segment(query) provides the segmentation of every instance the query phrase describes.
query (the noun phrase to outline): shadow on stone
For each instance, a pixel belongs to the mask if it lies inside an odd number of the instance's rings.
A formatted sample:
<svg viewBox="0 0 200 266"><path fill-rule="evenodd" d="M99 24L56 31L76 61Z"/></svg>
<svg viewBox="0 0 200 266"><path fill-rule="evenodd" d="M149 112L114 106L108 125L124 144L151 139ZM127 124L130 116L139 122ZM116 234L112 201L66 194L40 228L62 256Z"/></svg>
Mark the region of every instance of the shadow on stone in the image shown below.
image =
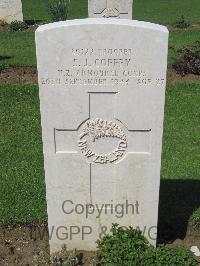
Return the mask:
<svg viewBox="0 0 200 266"><path fill-rule="evenodd" d="M161 180L160 191L159 211L158 226L158 243L172 242L177 239L184 239L186 235L188 226L189 220L192 214L200 205L200 180L171 180L167 179L165 180Z"/></svg>

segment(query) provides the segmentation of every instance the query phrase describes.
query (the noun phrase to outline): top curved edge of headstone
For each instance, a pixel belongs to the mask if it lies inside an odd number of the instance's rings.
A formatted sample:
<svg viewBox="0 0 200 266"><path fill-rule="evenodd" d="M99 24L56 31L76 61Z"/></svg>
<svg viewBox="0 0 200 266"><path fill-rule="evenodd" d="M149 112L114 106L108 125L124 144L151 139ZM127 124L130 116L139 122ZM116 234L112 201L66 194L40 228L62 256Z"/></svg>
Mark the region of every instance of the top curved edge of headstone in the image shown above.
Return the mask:
<svg viewBox="0 0 200 266"><path fill-rule="evenodd" d="M125 19L117 19L111 18L113 19L95 18L87 18L85 19L78 19L63 21L42 25L41 26L37 28L36 32L41 32L58 28L63 27L75 26L90 25L99 25L103 24L108 25L120 25L138 27L148 29L156 30L168 33L168 31L167 27L157 24L142 21Z"/></svg>

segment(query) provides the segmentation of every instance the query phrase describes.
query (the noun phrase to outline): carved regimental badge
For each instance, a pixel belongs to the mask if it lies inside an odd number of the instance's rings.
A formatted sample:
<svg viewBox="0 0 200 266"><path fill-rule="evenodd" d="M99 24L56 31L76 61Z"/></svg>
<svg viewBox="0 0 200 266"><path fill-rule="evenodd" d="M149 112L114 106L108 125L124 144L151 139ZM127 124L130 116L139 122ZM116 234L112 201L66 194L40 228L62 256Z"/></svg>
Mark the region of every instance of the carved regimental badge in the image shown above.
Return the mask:
<svg viewBox="0 0 200 266"><path fill-rule="evenodd" d="M120 12L115 8L106 8L102 13L102 17L109 18L110 17L114 17L119 18L120 14Z"/></svg>
<svg viewBox="0 0 200 266"><path fill-rule="evenodd" d="M90 162L104 164L111 163L115 163L121 160L125 154L127 147L127 138L122 128L114 122L105 120L100 118L97 118L93 120L87 120L80 128L81 133L79 135L78 145L84 157L86 157Z"/></svg>

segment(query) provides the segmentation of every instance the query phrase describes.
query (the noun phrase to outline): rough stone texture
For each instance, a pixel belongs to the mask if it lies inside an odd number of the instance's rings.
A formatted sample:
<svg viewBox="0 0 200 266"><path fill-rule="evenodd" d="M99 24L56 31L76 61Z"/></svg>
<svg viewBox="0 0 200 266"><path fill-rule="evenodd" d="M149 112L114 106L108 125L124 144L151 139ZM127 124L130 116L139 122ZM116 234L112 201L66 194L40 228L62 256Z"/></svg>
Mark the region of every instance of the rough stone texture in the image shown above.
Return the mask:
<svg viewBox="0 0 200 266"><path fill-rule="evenodd" d="M0 18L4 18L7 23L11 23L11 22L16 20L19 21L23 21L22 5L21 0L0 0Z"/></svg>
<svg viewBox="0 0 200 266"><path fill-rule="evenodd" d="M156 243L156 233L159 193L162 138L168 43L168 31L165 27L149 23L128 20L108 19L84 19L57 23L41 26L36 32L36 39L41 109L42 128L49 229L52 235L50 242L51 252L58 251L65 242L67 249L94 250L96 246L95 241L109 231L111 224L116 223L126 226L139 226L152 243ZM86 214L86 209L92 214ZM98 209L102 209L100 215Z"/></svg>
<svg viewBox="0 0 200 266"><path fill-rule="evenodd" d="M132 19L132 12L133 0L89 0L88 3L88 14L89 18L117 18L128 19Z"/></svg>

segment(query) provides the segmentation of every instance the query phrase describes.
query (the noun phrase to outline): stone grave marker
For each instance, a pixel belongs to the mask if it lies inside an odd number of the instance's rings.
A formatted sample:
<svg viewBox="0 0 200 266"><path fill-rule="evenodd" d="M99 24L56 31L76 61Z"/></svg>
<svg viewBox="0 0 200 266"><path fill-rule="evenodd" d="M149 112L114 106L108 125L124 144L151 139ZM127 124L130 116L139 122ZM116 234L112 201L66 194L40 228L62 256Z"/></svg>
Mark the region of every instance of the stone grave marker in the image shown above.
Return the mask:
<svg viewBox="0 0 200 266"><path fill-rule="evenodd" d="M158 210L162 139L167 61L168 41L168 30L163 26L139 21L112 19L91 19L65 21L41 26L36 30L37 61L39 77L41 116L45 170L46 190L51 253L61 249L62 245L66 243L68 249L95 250L96 246L95 241L109 232L113 222L125 226L139 227L152 244L156 244L156 233Z"/></svg>
<svg viewBox="0 0 200 266"><path fill-rule="evenodd" d="M132 19L132 10L133 0L89 0L88 3L88 14L89 18L115 18L128 19Z"/></svg>
<svg viewBox="0 0 200 266"><path fill-rule="evenodd" d="M0 18L5 20L7 23L11 23L11 22L16 20L19 21L23 21L22 5L21 0L0 0Z"/></svg>

